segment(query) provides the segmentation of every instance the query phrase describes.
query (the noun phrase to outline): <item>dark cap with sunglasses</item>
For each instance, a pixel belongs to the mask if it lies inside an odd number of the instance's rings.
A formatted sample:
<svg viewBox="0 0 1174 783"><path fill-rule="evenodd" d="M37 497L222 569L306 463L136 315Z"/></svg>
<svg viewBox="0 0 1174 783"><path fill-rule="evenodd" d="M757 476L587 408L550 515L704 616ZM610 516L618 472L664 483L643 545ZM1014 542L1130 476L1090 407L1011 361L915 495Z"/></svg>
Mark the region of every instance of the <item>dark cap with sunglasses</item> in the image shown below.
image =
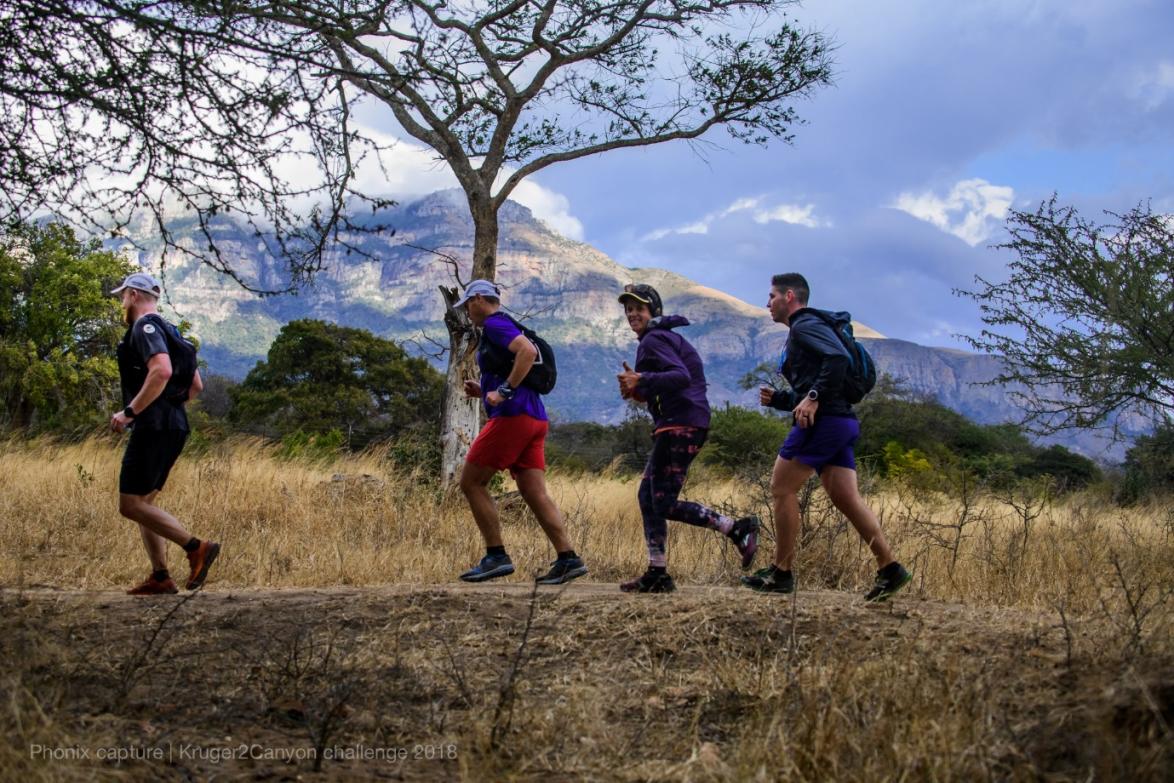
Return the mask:
<svg viewBox="0 0 1174 783"><path fill-rule="evenodd" d="M624 286L624 292L618 298L619 302L624 303L626 299L631 299L642 303L648 306L651 315L654 319L663 315L663 307L661 298L657 291L651 286L646 284L629 284Z"/></svg>

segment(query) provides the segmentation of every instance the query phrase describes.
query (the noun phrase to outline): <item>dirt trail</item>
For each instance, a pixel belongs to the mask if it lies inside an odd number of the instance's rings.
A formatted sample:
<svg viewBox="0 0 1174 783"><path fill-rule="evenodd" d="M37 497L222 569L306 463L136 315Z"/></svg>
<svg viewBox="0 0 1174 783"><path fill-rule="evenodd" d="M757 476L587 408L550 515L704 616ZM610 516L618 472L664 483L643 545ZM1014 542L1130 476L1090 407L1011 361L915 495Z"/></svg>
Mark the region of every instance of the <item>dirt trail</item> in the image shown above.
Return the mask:
<svg viewBox="0 0 1174 783"><path fill-rule="evenodd" d="M925 769L948 779L984 769L1002 776L1062 763L1081 771L1090 741L1055 718L1088 720L1097 709L1114 707L1096 692L1104 677L1069 665L1064 634L1055 616L1021 610L957 605L903 596L883 605L866 605L858 594L803 589L794 597L759 595L737 587L685 585L672 595L622 595L614 584L580 580L563 588L540 588L535 602L526 583L260 589L213 585L204 593L143 599L112 591L61 590L44 587L0 590L0 651L11 673L2 687L13 712L0 778L61 780L121 778L135 780L252 779L555 780L739 779L759 742L768 776L803 773L778 769L777 741L756 740L759 725L789 714L788 736L797 738L867 698L873 712L923 710L949 743L948 731L990 730L989 746L960 753L953 767ZM952 759L925 734L909 741L910 753ZM84 758L35 757L31 748L89 748ZM873 779L869 767L844 768L846 779ZM126 760L96 759L101 748L125 750ZM992 713L1001 716L1008 728L992 727Z"/></svg>

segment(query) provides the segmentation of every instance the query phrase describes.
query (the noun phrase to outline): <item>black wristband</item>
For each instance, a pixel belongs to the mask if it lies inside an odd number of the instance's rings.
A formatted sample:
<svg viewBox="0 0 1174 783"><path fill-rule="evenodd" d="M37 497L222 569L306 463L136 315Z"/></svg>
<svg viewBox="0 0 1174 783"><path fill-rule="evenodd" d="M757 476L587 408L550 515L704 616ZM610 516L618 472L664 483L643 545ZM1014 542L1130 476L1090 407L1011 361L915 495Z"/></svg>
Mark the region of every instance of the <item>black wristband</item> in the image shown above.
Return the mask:
<svg viewBox="0 0 1174 783"><path fill-rule="evenodd" d="M136 414L130 404L123 409L123 414L129 418L133 419L136 418Z"/></svg>
<svg viewBox="0 0 1174 783"><path fill-rule="evenodd" d="M497 392L503 399L508 400L514 396L516 390L507 383L509 382L504 382L497 388Z"/></svg>

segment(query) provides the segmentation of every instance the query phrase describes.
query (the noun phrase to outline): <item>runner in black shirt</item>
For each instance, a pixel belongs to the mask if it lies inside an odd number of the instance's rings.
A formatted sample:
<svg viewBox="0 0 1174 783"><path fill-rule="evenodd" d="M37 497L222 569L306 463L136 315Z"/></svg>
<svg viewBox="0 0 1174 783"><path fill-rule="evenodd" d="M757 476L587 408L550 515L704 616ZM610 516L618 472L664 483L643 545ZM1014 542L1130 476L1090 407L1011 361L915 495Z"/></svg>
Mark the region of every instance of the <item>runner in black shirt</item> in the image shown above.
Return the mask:
<svg viewBox="0 0 1174 783"><path fill-rule="evenodd" d="M219 544L194 538L175 518L154 504L190 432L183 403L204 388L197 369L187 389L176 388L172 376L172 363L165 329L173 328L156 313L160 286L149 274L133 273L112 294L119 294L129 327L117 350L124 408L111 417L111 427L115 432L132 431L122 463L119 484L121 514L137 523L153 570L143 583L127 592L133 595L153 595L179 592L167 569L166 542L171 541L184 548L191 568L186 588L193 591L201 586L220 550Z"/></svg>

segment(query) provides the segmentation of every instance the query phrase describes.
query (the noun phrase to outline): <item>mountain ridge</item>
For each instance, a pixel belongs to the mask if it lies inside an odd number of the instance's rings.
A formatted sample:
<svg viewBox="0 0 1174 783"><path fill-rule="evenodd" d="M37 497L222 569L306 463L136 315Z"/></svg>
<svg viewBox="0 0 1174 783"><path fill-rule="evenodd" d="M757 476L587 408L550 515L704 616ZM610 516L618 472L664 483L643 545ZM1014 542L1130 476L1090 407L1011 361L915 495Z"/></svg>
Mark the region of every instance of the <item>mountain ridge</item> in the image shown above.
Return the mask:
<svg viewBox="0 0 1174 783"><path fill-rule="evenodd" d="M508 201L501 209L497 283L503 288L503 305L522 315L554 346L560 362L559 386L547 400L553 419L618 423L627 411L615 390L615 374L635 353L636 343L616 298L626 282L645 282L658 288L667 311L683 314L693 323L682 332L705 358L711 405L730 403L757 408L757 392L740 389L739 379L763 362L775 363L786 338L786 328L771 322L764 304L771 271L764 271L764 303L758 307L662 268L624 267L594 247L557 234L521 205ZM395 227L395 236L353 233L343 239L362 252L331 251L321 272L295 296L256 298L223 275L190 259L167 262L168 297L175 313L193 323L210 370L239 379L264 355L283 324L298 318L315 318L364 329L408 345L413 352L429 356L434 345L447 345L439 286L453 284L453 267L443 256L455 259L462 280L469 280L473 227L460 191L441 191L371 217ZM861 322L853 322L856 333L873 354L879 369L902 381L914 393L927 394L980 423L999 423L1017 418L1007 387L981 385L998 375L1000 364L995 358L949 348L935 348L885 337ZM215 227L218 242L243 277L266 287L284 287L279 266L255 237L226 220ZM1051 439L1103 460L1117 457L1094 432ZM158 238L135 236L145 250L131 251L140 266L158 271L162 252ZM184 225L172 227L177 236L185 237ZM834 303L834 294L819 299Z"/></svg>

